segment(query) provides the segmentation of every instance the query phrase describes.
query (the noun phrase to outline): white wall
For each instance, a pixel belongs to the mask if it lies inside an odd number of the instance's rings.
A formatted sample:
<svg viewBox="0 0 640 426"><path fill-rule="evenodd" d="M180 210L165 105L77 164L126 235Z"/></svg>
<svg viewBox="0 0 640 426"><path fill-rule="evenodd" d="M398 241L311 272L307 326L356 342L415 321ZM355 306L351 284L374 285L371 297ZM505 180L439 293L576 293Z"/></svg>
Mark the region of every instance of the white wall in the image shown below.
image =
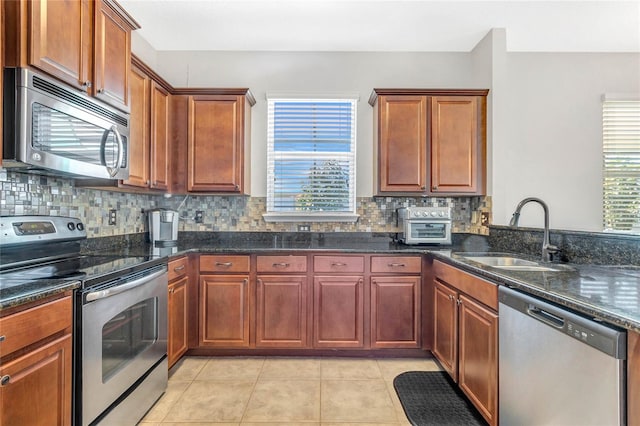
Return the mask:
<svg viewBox="0 0 640 426"><path fill-rule="evenodd" d="M493 223L506 225L518 201L529 196L539 196L549 204L552 229L601 231L601 94L640 92L640 53L506 53L506 30L494 28L471 53L301 52L157 52L155 56L145 50L145 55L156 61L154 69L175 87L250 87L258 102L252 109L252 172L251 195L266 196L266 92L356 92L360 93L358 129L357 196L366 197L373 195L373 146L372 109L366 101L374 87L459 88L491 88L488 103L488 192L493 198ZM520 226L542 227L542 216L539 206L529 206L523 211Z"/></svg>
<svg viewBox="0 0 640 426"><path fill-rule="evenodd" d="M507 53L503 89L500 93L500 115L494 118L494 126L499 126L500 133L493 136L493 224L507 224L518 202L525 197L538 196L549 204L551 227L557 229L602 231L602 117L601 96L605 93L640 92L640 54L567 53L563 54L535 53ZM542 209L535 204L524 208L520 226L542 227L543 222Z"/></svg>
<svg viewBox="0 0 640 426"><path fill-rule="evenodd" d="M367 103L373 88L412 88L417 87L428 88L451 87L456 88L475 87L474 82L470 56L464 53L410 53L320 52L158 52L158 73L175 87L249 87L258 101L252 109L252 146L251 195L256 196L266 196L266 163L267 107L264 95L268 92L317 93L336 92L359 92L357 138L357 197L370 197L373 193L373 108Z"/></svg>

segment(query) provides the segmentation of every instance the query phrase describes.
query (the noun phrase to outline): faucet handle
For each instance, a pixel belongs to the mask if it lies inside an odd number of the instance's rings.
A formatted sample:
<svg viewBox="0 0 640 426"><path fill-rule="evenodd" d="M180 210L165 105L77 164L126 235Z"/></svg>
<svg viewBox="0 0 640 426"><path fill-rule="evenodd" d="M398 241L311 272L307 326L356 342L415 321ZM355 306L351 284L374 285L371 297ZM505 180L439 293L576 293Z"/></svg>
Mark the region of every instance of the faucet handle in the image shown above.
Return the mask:
<svg viewBox="0 0 640 426"><path fill-rule="evenodd" d="M545 247L546 251L550 253L556 253L560 252L560 248L558 246L550 244L547 244Z"/></svg>

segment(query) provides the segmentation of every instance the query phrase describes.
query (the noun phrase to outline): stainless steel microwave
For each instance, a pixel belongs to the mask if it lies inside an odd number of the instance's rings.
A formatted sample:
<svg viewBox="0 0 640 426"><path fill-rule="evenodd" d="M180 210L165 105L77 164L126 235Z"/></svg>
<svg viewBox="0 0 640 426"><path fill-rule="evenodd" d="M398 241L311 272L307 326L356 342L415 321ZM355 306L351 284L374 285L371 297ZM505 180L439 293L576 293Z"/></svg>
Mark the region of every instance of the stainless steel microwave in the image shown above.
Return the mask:
<svg viewBox="0 0 640 426"><path fill-rule="evenodd" d="M409 245L416 244L450 245L452 240L451 233L452 221L450 208L446 207L406 207L397 209L398 217L398 225L400 229L398 239L402 242Z"/></svg>
<svg viewBox="0 0 640 426"><path fill-rule="evenodd" d="M47 174L108 179L127 179L129 175L129 114L120 111L46 76L24 68L5 68L4 75L3 108L3 167L15 167Z"/></svg>

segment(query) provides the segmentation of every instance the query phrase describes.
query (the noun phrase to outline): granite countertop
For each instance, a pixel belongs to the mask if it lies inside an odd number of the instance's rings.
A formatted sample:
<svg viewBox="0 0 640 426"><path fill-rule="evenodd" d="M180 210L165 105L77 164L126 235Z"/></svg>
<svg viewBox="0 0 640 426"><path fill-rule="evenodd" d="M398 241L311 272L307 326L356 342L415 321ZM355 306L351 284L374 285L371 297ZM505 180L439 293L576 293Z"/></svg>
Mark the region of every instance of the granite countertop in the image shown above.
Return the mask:
<svg viewBox="0 0 640 426"><path fill-rule="evenodd" d="M465 254L492 254L485 239L479 236L468 235L460 239L455 238L452 246L409 246L392 241L389 234L362 234L345 236L340 233L313 234L245 233L212 239L195 234L181 239L177 247L160 249L155 249L148 244L131 244L124 246L105 246L89 247L85 250L124 256L150 256L171 258L189 253L271 253L295 251L306 252L330 251L390 254L426 254L498 284L512 287L618 326L640 332L640 266L597 266L581 264L565 264L565 270L557 272L533 272L498 270L466 259ZM78 286L78 282L44 282L39 289L47 295L59 289L72 289ZM25 302L40 296L36 284L29 288L25 288ZM0 297L0 309L15 304L18 296L13 294L9 301L3 293ZM527 257L516 253L510 253L520 257Z"/></svg>
<svg viewBox="0 0 640 426"><path fill-rule="evenodd" d="M0 310L6 309L16 306L43 299L47 297L73 290L81 286L81 282L77 280L59 279L40 279L42 280L32 281L15 285L8 285L0 290Z"/></svg>

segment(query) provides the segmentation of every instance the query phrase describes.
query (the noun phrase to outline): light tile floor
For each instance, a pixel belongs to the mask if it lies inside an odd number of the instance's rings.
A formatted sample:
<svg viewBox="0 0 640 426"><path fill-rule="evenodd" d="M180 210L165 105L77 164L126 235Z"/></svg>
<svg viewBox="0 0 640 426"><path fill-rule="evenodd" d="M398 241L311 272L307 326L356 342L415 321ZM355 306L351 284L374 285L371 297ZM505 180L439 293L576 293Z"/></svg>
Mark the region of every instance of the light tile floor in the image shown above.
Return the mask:
<svg viewBox="0 0 640 426"><path fill-rule="evenodd" d="M202 426L207 425L258 425L262 426L281 425L358 425L409 425L392 384L395 376L405 371L436 371L440 368L435 361L428 359L285 358L277 357L185 357L170 370L167 391L143 419L139 426L166 425Z"/></svg>

